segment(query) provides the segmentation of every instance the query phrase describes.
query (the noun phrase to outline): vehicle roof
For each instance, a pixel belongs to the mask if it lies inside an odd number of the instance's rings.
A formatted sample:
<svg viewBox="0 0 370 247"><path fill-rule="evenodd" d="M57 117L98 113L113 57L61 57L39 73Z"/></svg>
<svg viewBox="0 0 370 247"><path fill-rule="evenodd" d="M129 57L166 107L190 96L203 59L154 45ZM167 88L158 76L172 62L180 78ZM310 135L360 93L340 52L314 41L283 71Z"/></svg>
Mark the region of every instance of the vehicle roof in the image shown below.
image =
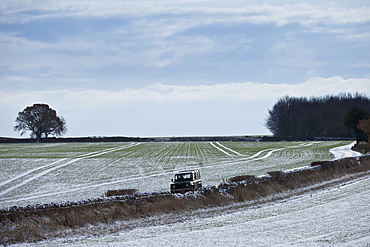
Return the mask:
<svg viewBox="0 0 370 247"><path fill-rule="evenodd" d="M189 170L184 170L176 173L176 174L189 173L194 172L199 170L197 169L193 169Z"/></svg>

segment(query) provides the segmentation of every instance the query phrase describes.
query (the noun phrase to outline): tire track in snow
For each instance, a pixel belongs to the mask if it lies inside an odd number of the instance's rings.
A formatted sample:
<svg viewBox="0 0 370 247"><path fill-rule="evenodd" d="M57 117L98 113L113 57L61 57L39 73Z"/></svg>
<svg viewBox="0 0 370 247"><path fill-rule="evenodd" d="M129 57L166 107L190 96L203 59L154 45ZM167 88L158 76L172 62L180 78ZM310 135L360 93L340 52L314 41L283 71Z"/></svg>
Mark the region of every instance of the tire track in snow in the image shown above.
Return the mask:
<svg viewBox="0 0 370 247"><path fill-rule="evenodd" d="M67 158L63 158L63 159L58 160L52 163L45 165L29 170L14 177L6 180L2 182L0 182L0 186L3 186L15 180L23 177L31 173L36 171L47 167L50 166L54 165L63 161L67 160Z"/></svg>
<svg viewBox="0 0 370 247"><path fill-rule="evenodd" d="M225 167L233 165L238 165L242 163L248 163L256 161L265 159L269 157L275 152L287 149L287 147L283 147L285 148L278 148L272 149L270 148L258 151L258 152L251 156L247 157L243 157L232 155L228 153L228 157L230 157L233 159L225 160L221 161L217 159L217 161L209 164L204 164L203 168L207 169L219 167ZM211 142L210 143L212 146L220 151L222 150L222 149L216 146ZM222 153L227 153L224 149Z"/></svg>
<svg viewBox="0 0 370 247"><path fill-rule="evenodd" d="M63 161L67 160L69 158L65 158L58 160L49 164L45 165L29 170L14 177L6 180L0 183L0 186L3 186L15 180L25 176L31 173L44 168L52 166ZM99 151L89 153L85 154L83 154L76 157L81 158L85 158L86 156L90 156L99 153ZM129 147L133 146L132 145L131 143ZM118 149L116 148L115 148L114 149ZM121 149L120 147L119 149ZM105 151L107 151L106 149ZM116 150L112 150L114 151Z"/></svg>
<svg viewBox="0 0 370 247"><path fill-rule="evenodd" d="M8 203L28 200L51 196L54 196L60 194L65 194L102 187L104 186L111 185L133 181L148 178L159 177L164 175L168 175L173 173L173 168L162 172L142 173L133 175L123 178L118 178L102 182L96 183L90 183L82 184L76 187L61 191L52 191L48 193L38 194L30 194L26 197L22 196L7 198L6 201L1 201L4 203ZM208 165L204 165L202 168L206 169L219 166L226 166L233 165L238 163L247 162L252 162L265 159L271 156L275 152L281 151L285 149L297 149L312 145L314 144L308 143L304 143L299 145L287 147L271 149L272 148L261 150L254 155L236 160L224 161L217 164L211 163ZM178 150L185 150L185 148L182 148L178 145L169 145L162 149L155 148L150 151L147 155L153 158L150 161L155 162L161 161L162 156L169 156L172 158L181 154L176 153ZM205 150L206 144L202 144L203 148L201 149Z"/></svg>
<svg viewBox="0 0 370 247"><path fill-rule="evenodd" d="M255 161L265 159L269 157L275 152L280 151L285 149L287 148L281 148L277 149L273 149L268 152L264 156L257 158L252 157L257 155L254 155L243 160L248 160L252 158L255 158L250 161ZM262 150L261 153L265 152L270 149L266 149L268 150Z"/></svg>
<svg viewBox="0 0 370 247"><path fill-rule="evenodd" d="M63 194L67 194L73 192L102 187L103 186L112 185L121 183L150 178L163 176L173 174L174 170L167 170L169 171L156 172L141 174L132 175L124 178L119 178L113 179L109 181L94 183L79 184L75 188L67 189L69 190L64 189L61 191L55 191L47 193L40 193L28 194L28 196L22 195L0 199L1 203L7 203L23 201L33 199L46 197L56 195Z"/></svg>
<svg viewBox="0 0 370 247"><path fill-rule="evenodd" d="M262 150L251 156L243 158L238 157L236 158L235 155L233 155L224 150L225 149L236 154L240 156L244 156L243 155L229 148L228 148L217 142L216 143L221 147L216 146L213 142L210 142L211 145L220 151L233 158L234 159L237 159L237 161L245 161L249 160L253 161L265 159L269 157L275 152L287 149L287 147L274 149L268 149ZM259 158L255 158L266 152L269 152L263 156Z"/></svg>
<svg viewBox="0 0 370 247"><path fill-rule="evenodd" d="M133 143L135 144L131 144L124 147L109 149L107 149L103 151L98 151L86 154L81 155L79 158L73 159L69 162L58 165L45 170L15 185L0 192L0 196L4 195L28 183L57 169L59 169L76 162L85 158L90 158L117 151L136 146L140 144L141 143ZM1 184L2 186L15 180L23 177L33 172L59 163L66 160L66 158L60 160L44 166L30 170L19 175L13 178L9 179Z"/></svg>
<svg viewBox="0 0 370 247"><path fill-rule="evenodd" d="M161 171L150 169L149 171L138 174L133 174L124 177L108 179L103 181L94 181L66 188L66 190L56 191L35 192L24 195L20 195L4 198L5 202L25 201L34 198L40 198L62 194L67 194L76 192L80 194L84 193L84 191L91 191L96 188L122 183L126 183L129 184L137 180L148 178L158 178L163 175L172 174L176 168L178 170L187 166L187 162L182 160L178 161L178 157L186 156L187 153L186 148L190 148L191 146L186 147L183 145L179 145L170 143L164 147L150 146L150 151L147 152L146 144L143 145L138 153L135 147L133 150L132 157L137 159L137 162L145 164L148 163L173 163L175 167L167 167ZM313 145L313 143L297 143L293 146L289 146L274 148L267 148L259 151L250 156L245 155L242 157L234 155L230 152L229 154L234 156L223 155L221 160L219 150L208 142L196 143L201 152L203 157L206 157L206 162L202 164L201 169L212 169L218 167L226 170L235 165L238 167L243 169L241 165L271 157L275 153L287 149L293 149L292 156L289 156L289 159L294 159L296 155L300 157L304 154L307 154L307 150L304 152L298 151L302 148ZM101 151L76 156L75 158L89 158L88 155L98 155ZM283 157L285 153L284 151L278 154ZM198 153L194 155L201 157ZM131 164L135 167L135 162ZM311 150L308 155L313 152ZM128 148L128 145L123 148ZM233 159L229 158L235 156ZM113 151L113 149L108 150Z"/></svg>
<svg viewBox="0 0 370 247"><path fill-rule="evenodd" d="M138 180L155 177L159 177L165 175L173 174L175 169L162 169L161 171L139 172L139 174L128 176L124 178L117 178L115 179L97 183L93 183L81 184L81 186L67 190L65 190L58 192L52 192L45 194L32 195L24 199L24 198L7 200L6 202L10 202L21 201L28 199L32 199L44 197L49 196L58 195L58 193L65 194L72 192L84 190L122 183ZM163 148L154 148L149 152L145 154L150 157L152 157L148 160L143 156L140 160L140 165L143 165L141 159L142 159L147 163L157 163L162 162L163 156L168 156L171 160L179 155L184 156L176 152L183 150L182 152L188 148L181 148L181 145L189 145L189 143L178 145L178 142L176 146L172 144L167 146Z"/></svg>
<svg viewBox="0 0 370 247"><path fill-rule="evenodd" d="M258 152L252 156L242 159L245 160L253 159L253 160L253 161L265 159L269 157L275 152L287 149L294 149L298 148L307 147L317 143L320 143L318 142L312 142L308 143L303 143L299 145L295 146L286 147L274 149L269 149L262 150ZM262 154L263 153L269 151L267 150L271 150L268 153L263 156L259 158L254 159L256 157Z"/></svg>
<svg viewBox="0 0 370 247"><path fill-rule="evenodd" d="M19 174L16 176L12 178L6 180L0 183L0 186L3 186L15 180L23 177L38 170L48 167L52 166L63 161L67 160L69 158L63 158L49 164L44 165L39 167L34 168L23 173ZM82 158L86 156L87 156L91 155L96 154L100 151L97 151L86 154L80 155L78 155Z"/></svg>
<svg viewBox="0 0 370 247"><path fill-rule="evenodd" d="M259 151L253 155L245 158L240 158L236 161L238 162L251 161L255 161L265 159L269 157L275 152L280 151L285 149L287 148L281 148L277 149L266 149ZM260 157L258 157L265 153L267 153L264 156Z"/></svg>
<svg viewBox="0 0 370 247"><path fill-rule="evenodd" d="M236 155L243 156L243 154L241 154L238 152L223 145L218 142L215 143L224 149L228 150L229 151L236 154Z"/></svg>
<svg viewBox="0 0 370 247"><path fill-rule="evenodd" d="M294 149L311 146L314 144L321 143L319 142L311 142L307 143L303 143L296 146L282 147L284 148L268 149L262 150L251 156L246 158L240 159L242 160L246 160L253 159L250 161L253 161L265 159L269 157L275 152L287 149ZM263 153L266 152L269 151L268 153L263 156L259 158L254 158L259 156Z"/></svg>
<svg viewBox="0 0 370 247"><path fill-rule="evenodd" d="M19 197L21 196L15 197L7 198L4 200L0 200L3 203L10 203L29 200L46 197L63 194L67 194L73 192L85 190L89 189L98 188L104 186L116 184L126 182L138 180L148 178L157 177L166 175L173 174L173 171L167 171L167 172L148 174L144 175L143 177L140 173L136 176L129 177L127 178L110 181L104 182L103 183L91 184L84 185L76 188L66 190L50 192L51 193L35 194L25 197L23 194L20 199Z"/></svg>
<svg viewBox="0 0 370 247"><path fill-rule="evenodd" d="M273 153L284 150L289 149L298 149L307 147L322 142L316 141L318 142L301 143L298 145L272 149L270 148L259 151L253 155L245 158L232 156L231 154L228 154L228 156L233 158L233 160L227 161L217 162L210 165L206 165L205 167L208 168L220 166L236 165L242 163L246 162L248 163L256 161L263 160L270 157ZM216 148L221 151L218 147L213 144L212 146ZM224 149L222 152L227 153Z"/></svg>
<svg viewBox="0 0 370 247"><path fill-rule="evenodd" d="M210 142L211 145L223 153L235 159L235 157L229 153L227 152L223 149L217 146L212 142Z"/></svg>

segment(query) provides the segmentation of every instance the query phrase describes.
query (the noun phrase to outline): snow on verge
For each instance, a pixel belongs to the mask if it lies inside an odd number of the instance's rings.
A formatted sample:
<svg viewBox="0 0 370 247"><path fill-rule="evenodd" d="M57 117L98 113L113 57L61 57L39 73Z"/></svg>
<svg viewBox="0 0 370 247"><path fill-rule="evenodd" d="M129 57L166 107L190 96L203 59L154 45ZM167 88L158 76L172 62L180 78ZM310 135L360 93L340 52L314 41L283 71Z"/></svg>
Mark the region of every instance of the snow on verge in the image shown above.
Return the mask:
<svg viewBox="0 0 370 247"><path fill-rule="evenodd" d="M363 155L359 152L351 150L351 147L355 145L356 142L354 142L347 145L334 148L333 148L329 150L335 157L335 159L339 159L349 157L353 157Z"/></svg>

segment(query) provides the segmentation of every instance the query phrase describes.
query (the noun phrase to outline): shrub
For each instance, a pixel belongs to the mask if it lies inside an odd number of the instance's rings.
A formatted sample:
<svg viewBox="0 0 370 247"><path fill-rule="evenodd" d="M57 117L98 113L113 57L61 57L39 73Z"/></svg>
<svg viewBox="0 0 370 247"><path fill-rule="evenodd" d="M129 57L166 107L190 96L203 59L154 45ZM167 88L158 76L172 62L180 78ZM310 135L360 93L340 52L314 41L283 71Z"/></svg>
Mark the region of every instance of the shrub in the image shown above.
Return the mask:
<svg viewBox="0 0 370 247"><path fill-rule="evenodd" d="M242 176L237 176L229 178L228 181L232 183L234 182L249 181L253 181L257 178L256 177L255 175L240 175Z"/></svg>
<svg viewBox="0 0 370 247"><path fill-rule="evenodd" d="M108 190L105 194L106 197L115 196L116 196L133 195L138 193L138 190L136 189L122 189L118 190Z"/></svg>

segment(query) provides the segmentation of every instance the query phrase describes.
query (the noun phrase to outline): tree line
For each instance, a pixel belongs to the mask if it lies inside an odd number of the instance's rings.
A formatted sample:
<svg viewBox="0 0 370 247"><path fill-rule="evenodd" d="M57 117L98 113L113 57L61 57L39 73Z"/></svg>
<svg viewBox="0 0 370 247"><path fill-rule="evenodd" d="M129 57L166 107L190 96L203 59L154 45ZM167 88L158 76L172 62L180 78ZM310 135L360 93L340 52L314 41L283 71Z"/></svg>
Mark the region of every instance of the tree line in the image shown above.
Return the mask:
<svg viewBox="0 0 370 247"><path fill-rule="evenodd" d="M355 95L349 94L329 95L322 97L294 97L286 96L279 99L277 103L268 112L269 115L266 121L266 126L274 135L277 139L295 139L304 140L329 137L340 138L355 138L359 141L370 139L370 98L363 94L356 93ZM48 138L49 135L56 136L60 136L66 133L67 129L65 119L57 114L55 110L51 108L46 104L36 104L26 107L23 111L19 112L14 129L22 135L27 132L31 132L31 138L35 138L37 142L41 142L41 138Z"/></svg>
<svg viewBox="0 0 370 247"><path fill-rule="evenodd" d="M370 98L363 94L357 93L353 95L349 94L329 95L321 97L313 97L309 98L303 97L293 97L287 96L280 98L268 112L268 117L265 124L268 129L277 137L293 139L314 139L318 137L329 137L352 138L357 138L357 140L367 140L367 135L356 127L360 120L369 118L370 106Z"/></svg>

